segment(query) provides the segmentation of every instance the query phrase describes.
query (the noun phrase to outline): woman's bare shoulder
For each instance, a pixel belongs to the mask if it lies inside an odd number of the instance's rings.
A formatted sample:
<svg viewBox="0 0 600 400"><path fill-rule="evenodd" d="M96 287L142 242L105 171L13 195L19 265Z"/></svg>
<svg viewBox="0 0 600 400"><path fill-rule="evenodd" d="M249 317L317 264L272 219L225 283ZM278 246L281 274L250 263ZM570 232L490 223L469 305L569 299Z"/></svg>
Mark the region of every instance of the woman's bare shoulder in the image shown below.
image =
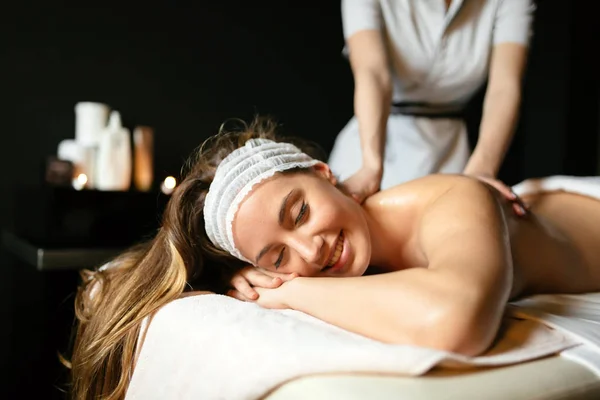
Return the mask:
<svg viewBox="0 0 600 400"><path fill-rule="evenodd" d="M431 214L435 214L437 219L442 218L452 218L458 209L465 211L475 211L479 209L484 212L494 209L497 205L493 198L492 192L488 186L479 180L461 175L439 174L416 179L379 192L367 199L363 206L366 212L380 220L396 220L400 218L405 224L413 227L416 232L425 221L424 217Z"/></svg>
<svg viewBox="0 0 600 400"><path fill-rule="evenodd" d="M449 191L458 188L479 187L483 188L488 186L477 179L462 175L446 174L434 174L415 179L378 192L366 201L381 203L389 200L395 201L401 199L405 200L414 199L424 204L435 201Z"/></svg>

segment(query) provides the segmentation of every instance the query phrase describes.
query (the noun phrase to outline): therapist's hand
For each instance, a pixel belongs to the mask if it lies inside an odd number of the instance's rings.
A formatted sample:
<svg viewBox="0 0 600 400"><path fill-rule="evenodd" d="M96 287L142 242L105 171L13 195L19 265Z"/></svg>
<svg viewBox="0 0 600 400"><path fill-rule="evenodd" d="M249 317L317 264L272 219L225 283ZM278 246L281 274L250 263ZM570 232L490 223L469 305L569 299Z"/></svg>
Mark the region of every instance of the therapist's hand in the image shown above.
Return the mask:
<svg viewBox="0 0 600 400"><path fill-rule="evenodd" d="M501 181L489 175L480 174L478 175L473 175L467 174L482 181L488 184L498 190L501 195L507 200L512 203L513 212L518 216L523 217L527 215L529 208L514 192L511 188Z"/></svg>
<svg viewBox="0 0 600 400"><path fill-rule="evenodd" d="M345 192L356 200L361 205L367 197L379 191L383 172L381 168L372 168L363 166L363 167L348 179L341 183L342 188Z"/></svg>

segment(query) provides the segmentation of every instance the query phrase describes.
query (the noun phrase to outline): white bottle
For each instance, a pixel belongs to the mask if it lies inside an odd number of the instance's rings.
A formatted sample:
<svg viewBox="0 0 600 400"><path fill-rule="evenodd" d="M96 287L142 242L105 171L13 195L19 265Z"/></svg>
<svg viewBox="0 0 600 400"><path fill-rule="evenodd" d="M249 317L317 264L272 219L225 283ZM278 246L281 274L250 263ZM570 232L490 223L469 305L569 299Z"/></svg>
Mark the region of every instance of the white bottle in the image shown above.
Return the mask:
<svg viewBox="0 0 600 400"><path fill-rule="evenodd" d="M110 110L109 106L101 103L87 102L80 102L75 105L75 140L80 146L91 147L96 147L98 144L99 138L103 130L106 125Z"/></svg>
<svg viewBox="0 0 600 400"><path fill-rule="evenodd" d="M129 130L121 125L121 117L118 111L112 111L109 118L108 124L101 134L100 137L96 159L95 187L99 190L108 191L128 191L131 185L132 169L131 139Z"/></svg>

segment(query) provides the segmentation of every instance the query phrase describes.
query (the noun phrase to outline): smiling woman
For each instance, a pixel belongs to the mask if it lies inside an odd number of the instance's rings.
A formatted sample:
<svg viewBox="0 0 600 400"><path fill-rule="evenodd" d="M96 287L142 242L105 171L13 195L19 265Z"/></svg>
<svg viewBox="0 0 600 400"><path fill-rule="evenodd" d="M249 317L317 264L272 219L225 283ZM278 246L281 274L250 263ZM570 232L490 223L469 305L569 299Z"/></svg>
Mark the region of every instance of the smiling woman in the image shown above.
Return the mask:
<svg viewBox="0 0 600 400"><path fill-rule="evenodd" d="M277 140L274 123L259 120L239 132L218 134L202 146L185 179L176 188L165 211L162 226L154 240L116 259L108 268L86 273L77 297L78 326L72 359L73 391L74 398L123 398L132 374L142 322L166 304L185 295L202 294L204 289L228 294L240 300L255 301L263 307L295 309L352 332L384 342L417 345L470 355L483 353L495 337L507 300L532 293L579 293L600 289L600 255L596 250L600 233L600 201L567 193L547 193L531 199L533 212L525 219L514 216L511 203L481 181L463 176L439 175L418 179L374 195L361 205L340 190L328 166L306 154L290 142ZM543 247L543 255L534 251Z"/></svg>
<svg viewBox="0 0 600 400"><path fill-rule="evenodd" d="M259 254L252 263L265 269L283 273L295 272L302 276L312 276L318 274L325 274L330 276L361 275L365 272L372 254L367 221L358 204L335 187L335 179L325 164L319 163L310 170L289 172L285 174L285 179L272 179L263 182L254 189L254 195L248 197L241 205L234 220L233 229L233 236L242 254Z"/></svg>

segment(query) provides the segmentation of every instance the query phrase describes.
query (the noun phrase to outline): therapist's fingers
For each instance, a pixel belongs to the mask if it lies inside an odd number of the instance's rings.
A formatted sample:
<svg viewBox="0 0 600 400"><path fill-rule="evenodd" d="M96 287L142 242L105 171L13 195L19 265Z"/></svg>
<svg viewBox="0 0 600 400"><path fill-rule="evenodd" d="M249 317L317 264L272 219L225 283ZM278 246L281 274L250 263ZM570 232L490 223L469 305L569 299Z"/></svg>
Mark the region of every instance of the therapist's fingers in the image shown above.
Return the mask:
<svg viewBox="0 0 600 400"><path fill-rule="evenodd" d="M519 204L515 202L516 203L512 203L513 212L518 216L523 217L527 215L528 211L524 207Z"/></svg>
<svg viewBox="0 0 600 400"><path fill-rule="evenodd" d="M525 216L529 213L530 209L529 205L522 200L519 196L515 194L515 198L513 202L513 208L517 214L517 215L521 216Z"/></svg>
<svg viewBox="0 0 600 400"><path fill-rule="evenodd" d="M512 203L512 207L513 211L516 215L520 217L524 217L528 215L529 211L529 206L507 185L501 181L495 178L489 176L481 175L475 175L476 178L488 184L497 190L504 198Z"/></svg>
<svg viewBox="0 0 600 400"><path fill-rule="evenodd" d="M511 188L502 182L498 180L494 179L486 179L486 182L490 183L493 187L497 189L500 193L503 196L508 200L513 201L517 200L517 195L513 192Z"/></svg>
<svg viewBox="0 0 600 400"><path fill-rule="evenodd" d="M352 197L357 203L361 204L371 195L379 191L382 177L382 169L363 167L339 185L339 188L346 194Z"/></svg>
<svg viewBox="0 0 600 400"><path fill-rule="evenodd" d="M470 175L481 181L486 183L494 188L505 198L510 201L514 201L517 197L510 187L505 184L501 181L493 177L486 175L477 174L473 175Z"/></svg>
<svg viewBox="0 0 600 400"><path fill-rule="evenodd" d="M351 196L358 204L362 204L366 198L367 197L364 193L352 193Z"/></svg>

